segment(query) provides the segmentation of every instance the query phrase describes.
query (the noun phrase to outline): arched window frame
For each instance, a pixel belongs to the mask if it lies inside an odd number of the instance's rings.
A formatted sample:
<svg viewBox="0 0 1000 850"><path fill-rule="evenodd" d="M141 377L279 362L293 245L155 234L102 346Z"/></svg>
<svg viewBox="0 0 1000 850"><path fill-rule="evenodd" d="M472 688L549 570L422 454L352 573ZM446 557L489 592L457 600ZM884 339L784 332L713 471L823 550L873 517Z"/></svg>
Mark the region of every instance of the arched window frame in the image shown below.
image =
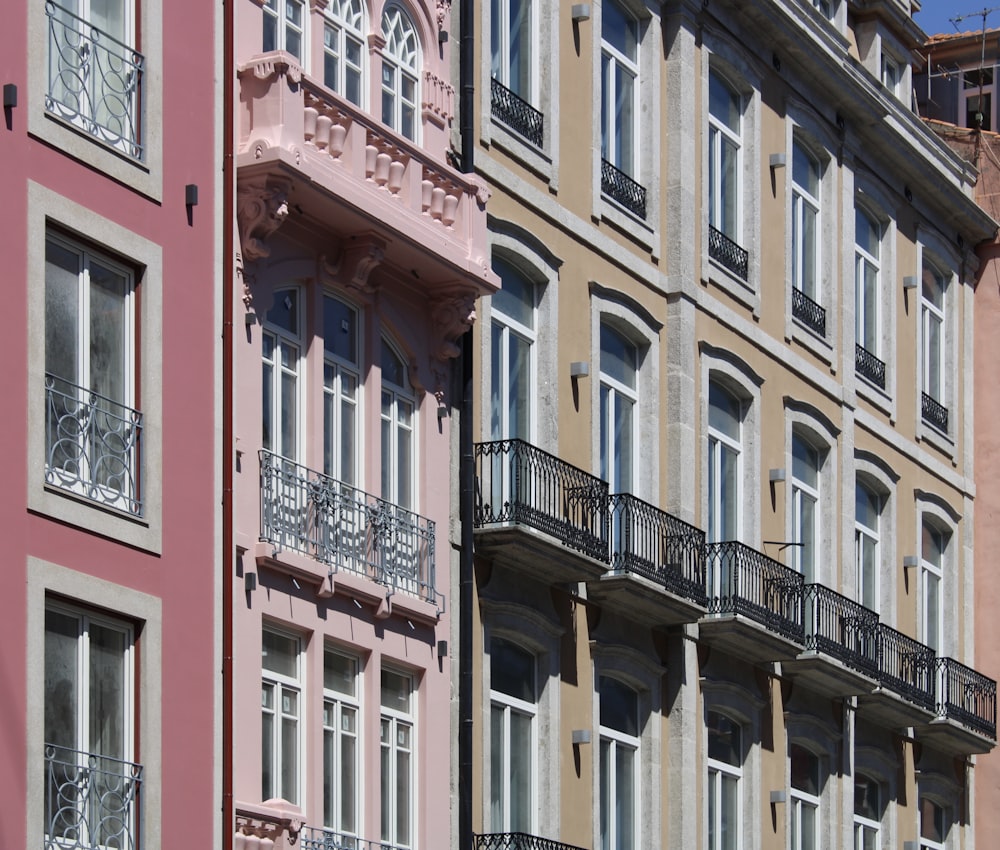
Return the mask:
<svg viewBox="0 0 1000 850"><path fill-rule="evenodd" d="M381 53L381 117L383 122L401 135L415 142L420 143L421 111L421 93L420 82L422 59L419 31L410 13L399 2L390 2L383 8L380 30L384 43Z"/></svg>
<svg viewBox="0 0 1000 850"><path fill-rule="evenodd" d="M367 6L364 0L328 0L328 4L322 12L323 34L323 80L325 85L362 109L367 109L368 93L368 76L370 64L366 36L368 28L367 17Z"/></svg>

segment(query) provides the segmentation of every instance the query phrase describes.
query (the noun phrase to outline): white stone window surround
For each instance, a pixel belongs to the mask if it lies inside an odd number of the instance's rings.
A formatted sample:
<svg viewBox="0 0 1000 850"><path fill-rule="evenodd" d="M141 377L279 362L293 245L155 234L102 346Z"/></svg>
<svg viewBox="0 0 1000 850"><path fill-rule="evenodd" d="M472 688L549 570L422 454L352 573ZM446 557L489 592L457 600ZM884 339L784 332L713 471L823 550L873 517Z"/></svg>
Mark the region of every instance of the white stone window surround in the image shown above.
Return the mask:
<svg viewBox="0 0 1000 850"><path fill-rule="evenodd" d="M936 655L943 657L964 657L969 644L964 633L960 635L958 628L960 610L968 608L972 601L967 601L963 572L971 569L970 558L971 552L963 543L963 516L937 494L915 489L914 494L916 517L914 552L918 560L917 573L913 578L916 583L915 603L917 607L918 640L926 645L924 571L940 575L939 616L942 645L936 648ZM943 547L940 568L935 571L925 560L923 549L923 530L925 524L942 536ZM965 630L970 630L966 621ZM952 624L949 628L943 624Z"/></svg>
<svg viewBox="0 0 1000 850"><path fill-rule="evenodd" d="M881 810L881 816L878 821L879 837L879 847L894 847L899 846L895 839L897 832L897 788L898 762L891 753L875 747L855 745L853 752L851 774L843 776L843 781L853 784L855 773L861 773L875 781L879 786ZM852 791L852 812L853 810L853 789Z"/></svg>
<svg viewBox="0 0 1000 850"><path fill-rule="evenodd" d="M797 796L804 801L810 796L792 787L791 771L791 751L793 744L803 748L818 759L819 777L819 793L809 801L816 806L816 848L839 846L837 831L840 825L837 803L840 796L839 783L850 781L851 809L853 813L853 781L837 775L835 767L837 760L836 755L841 749L841 739L829 724L815 716L796 711L786 711L787 750L786 754L788 801L786 808L786 826L791 837L792 810ZM791 842L792 847L798 846Z"/></svg>
<svg viewBox="0 0 1000 850"><path fill-rule="evenodd" d="M531 104L543 114L543 146L539 149L492 116L491 81L490 62L480 62L479 77L480 121L480 139L484 144L496 146L513 157L532 172L547 182L550 190L555 191L559 183L559 62L543 61L546 57L559 57L560 14L567 13L559 4L536 0L532 0L534 15L533 43L532 49L536 51L536 99ZM491 56L490 41L492 24L492 3L483 1L480 5L481 15L481 56Z"/></svg>
<svg viewBox="0 0 1000 850"><path fill-rule="evenodd" d="M47 597L72 599L75 603L111 612L136 624L135 654L138 659L136 701L140 707L137 733L143 770L141 845L148 850L159 850L162 818L162 715L162 605L160 599L65 567L29 557L26 566L27 583L26 686L28 719L26 741L28 789L26 800L27 846L43 846L44 773L42 767L44 758L45 646L45 614Z"/></svg>
<svg viewBox="0 0 1000 850"><path fill-rule="evenodd" d="M558 393L560 382L560 367L569 368L559 362L558 306L559 271L563 262L532 234L516 223L488 217L492 254L511 264L535 285L536 338L535 343L535 396L532 400L533 438L537 447L558 455ZM488 364L491 360L492 299L488 295L479 300L477 324L485 330L480 334L480 363ZM491 389L488 372L484 371L480 389L481 420L478 432L485 441L490 438ZM578 356L582 361L586 355L581 351Z"/></svg>
<svg viewBox="0 0 1000 850"><path fill-rule="evenodd" d="M536 661L536 739L538 744L535 774L537 779L535 821L538 835L557 837L560 833L560 744L562 740L560 728L560 643L564 630L540 613L517 603L481 599L480 604L483 616L482 704L481 745L487 754L490 750L490 663L488 649L493 638L507 639L533 653ZM489 761L485 758L481 761L482 803L482 823L490 823L491 794Z"/></svg>
<svg viewBox="0 0 1000 850"><path fill-rule="evenodd" d="M635 424L637 439L635 449L642 448L642 463L636 462L631 494L654 505L659 504L659 429L660 355L659 338L662 326L644 307L627 295L592 281L589 286L591 301L591 326L590 351L591 377L589 383L593 421L591 425L592 439L592 471L599 477L601 452L599 418L601 384L600 380L601 324L608 324L637 347Z"/></svg>
<svg viewBox="0 0 1000 850"><path fill-rule="evenodd" d="M912 73L908 57L909 51L904 43L879 19L862 22L855 26L854 33L862 66L885 88L886 93L899 100L908 110L913 102ZM895 64L899 74L896 90L892 91L884 83L884 66L887 59Z"/></svg>
<svg viewBox="0 0 1000 850"><path fill-rule="evenodd" d="M163 198L163 48L162 43L163 23L162 0L142 0L141 10L135 23L137 45L144 58L142 102L142 137L145 149L142 161L133 159L84 133L45 109L45 96L48 86L48 22L44 2L32 2L27 5L27 44L39 46L29 51L26 104L28 132L59 150L149 197L157 202Z"/></svg>
<svg viewBox="0 0 1000 850"><path fill-rule="evenodd" d="M623 645L596 642L592 644L593 672L593 785L594 814L593 819L593 847L601 847L599 807L600 795L599 745L600 739L600 710L599 683L602 676L616 679L635 691L637 695L639 728L637 796L637 826L635 835L637 847L657 846L661 835L661 797L659 783L651 779L659 775L659 767L662 763L661 746L661 699L663 668L639 651Z"/></svg>
<svg viewBox="0 0 1000 850"><path fill-rule="evenodd" d="M790 247L786 254L785 336L788 341L798 341L825 363L834 364L838 353L841 328L839 273L838 263L824 260L837 257L838 209L837 164L830 152L838 149L839 145L826 128L823 121L812 108L796 98L789 98L786 104L786 147L788 162L786 169L786 244ZM815 301L825 310L826 335L821 336L792 315L793 255L792 249L793 183L792 172L795 145L801 145L816 161L820 169L819 226L816 234L818 261Z"/></svg>
<svg viewBox="0 0 1000 850"><path fill-rule="evenodd" d="M615 0L625 12L634 16L638 25L638 78L636 151L637 167L631 178L646 190L645 219L637 216L606 196L602 191L601 106L600 102L602 57L601 20L602 7L600 3L592 3L592 18L588 25L593 31L591 60L594 71L593 159L592 174L593 219L597 221L605 221L652 253L654 259L659 256L661 219L659 168L661 149L660 139L662 131L655 116L659 115L659 105L662 47L660 20L645 3L638 0Z"/></svg>
<svg viewBox="0 0 1000 850"><path fill-rule="evenodd" d="M162 247L36 183L28 181L28 221L27 292L28 326L38 331L29 335L27 367L28 466L27 503L29 509L150 552L161 552L162 543L162 275ZM69 490L45 485L46 447L44 370L45 366L45 286L36 284L45 281L45 252L46 234L55 230L127 260L134 270L139 309L133 321L139 330L140 350L136 353L139 364L138 385L142 392L137 404L143 415L141 472L143 484L143 516L137 517L73 495Z"/></svg>
<svg viewBox="0 0 1000 850"><path fill-rule="evenodd" d="M740 535L741 541L754 548L760 548L760 491L759 476L760 464L761 390L764 380L752 367L736 355L701 340L699 347L701 362L700 372L699 415L702 423L699 460L703 485L701 498L703 517L708 518L709 469L708 458L709 445L708 428L709 407L708 400L710 382L716 382L742 402L742 439L740 475L741 500Z"/></svg>
<svg viewBox="0 0 1000 850"><path fill-rule="evenodd" d="M897 590L902 556L898 551L896 528L898 523L896 489L900 477L883 459L873 452L856 448L853 461L855 483L860 483L881 498L881 509L879 520L878 563L878 612L880 621L894 627L897 620L896 613ZM857 564L852 574L845 570L839 591L850 598L861 601L857 579ZM855 552L853 538L850 548L844 551Z"/></svg>
<svg viewBox="0 0 1000 850"><path fill-rule="evenodd" d="M761 96L760 91L764 74L745 50L723 33L706 29L701 52L701 96L700 113L703 117L701 155L701 233L702 279L709 280L752 311L754 318L760 318L760 268L761 239L759 216L762 192L760 169ZM738 193L740 228L739 246L748 252L748 273L746 282L709 256L708 184L709 180L709 82L711 73L716 73L743 97L741 148L741 168Z"/></svg>
<svg viewBox="0 0 1000 850"><path fill-rule="evenodd" d="M812 581L833 588L842 587L842 578L837 576L837 562L828 555L836 551L835 536L838 532L836 494L840 492L838 478L838 454L840 430L818 409L810 404L785 396L783 400L785 412L786 444L785 514L786 540L796 540L793 497L793 461L792 450L793 438L800 438L817 451L819 480L816 521L818 536L816 543L816 562L813 568ZM785 549L785 564L794 568L796 561L792 546Z"/></svg>

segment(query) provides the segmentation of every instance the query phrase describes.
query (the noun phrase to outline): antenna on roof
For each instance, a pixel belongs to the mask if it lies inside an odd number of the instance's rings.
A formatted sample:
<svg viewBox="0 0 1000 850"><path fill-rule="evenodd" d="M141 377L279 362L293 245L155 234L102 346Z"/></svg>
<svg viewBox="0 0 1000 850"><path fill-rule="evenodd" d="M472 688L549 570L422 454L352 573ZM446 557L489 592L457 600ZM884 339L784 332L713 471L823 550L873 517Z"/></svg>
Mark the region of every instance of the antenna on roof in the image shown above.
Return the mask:
<svg viewBox="0 0 1000 850"><path fill-rule="evenodd" d="M1000 7L994 7L958 16L950 19L957 30L959 22L971 17L982 17L981 38L981 57L978 71L979 85L979 93L977 103L977 110L975 118L977 126L976 130L981 130L984 118L982 110L983 104L983 96L985 61L986 31L986 19L991 13L1000 11Z"/></svg>

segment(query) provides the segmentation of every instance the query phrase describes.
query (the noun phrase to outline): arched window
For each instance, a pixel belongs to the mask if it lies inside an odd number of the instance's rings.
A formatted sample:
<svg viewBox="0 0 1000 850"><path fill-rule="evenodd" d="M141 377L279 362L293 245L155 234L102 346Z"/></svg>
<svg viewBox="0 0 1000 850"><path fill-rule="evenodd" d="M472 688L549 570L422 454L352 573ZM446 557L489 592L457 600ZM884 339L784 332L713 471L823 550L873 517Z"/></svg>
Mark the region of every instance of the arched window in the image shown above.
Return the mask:
<svg viewBox="0 0 1000 850"><path fill-rule="evenodd" d="M360 484L358 465L359 452L359 327L357 311L344 301L329 295L324 297L324 381L323 385L324 415L324 473L346 484L354 486Z"/></svg>
<svg viewBox="0 0 1000 850"><path fill-rule="evenodd" d="M409 510L414 508L414 410L415 406L413 390L409 380L407 366L393 346L383 337L381 351L381 423L382 499Z"/></svg>
<svg viewBox="0 0 1000 850"><path fill-rule="evenodd" d="M885 389L885 366L882 360L881 343L880 289L882 225L859 206L855 209L856 318L856 372Z"/></svg>
<svg viewBox="0 0 1000 850"><path fill-rule="evenodd" d="M883 498L864 482L856 481L855 535L857 590L857 599L866 607L873 611L878 611L880 594L879 582L880 564L880 532Z"/></svg>
<svg viewBox="0 0 1000 850"><path fill-rule="evenodd" d="M863 773L856 773L854 781L854 850L877 850L880 846L880 828L882 813L882 797L880 785L874 778Z"/></svg>
<svg viewBox="0 0 1000 850"><path fill-rule="evenodd" d="M792 518L795 547L794 566L805 578L806 583L816 582L818 546L820 542L820 474L822 463L822 453L801 435L793 432L792 441Z"/></svg>
<svg viewBox="0 0 1000 850"><path fill-rule="evenodd" d="M537 712L536 658L513 642L494 637L490 643L490 686L491 712L490 767L491 829L496 833L534 833L536 732L535 727Z"/></svg>
<svg viewBox="0 0 1000 850"><path fill-rule="evenodd" d="M638 104L639 88L639 22L620 4L612 0L601 6L601 48L602 52L601 87L601 135L603 159L630 177L637 178L639 153L637 146L639 114Z"/></svg>
<svg viewBox="0 0 1000 850"><path fill-rule="evenodd" d="M490 427L492 439L521 439L531 442L533 434L533 403L535 380L534 346L536 335L536 287L510 263L497 257L492 266L501 278L502 288L492 296L491 361L491 398Z"/></svg>
<svg viewBox="0 0 1000 850"><path fill-rule="evenodd" d="M925 517L922 522L922 534L920 560L920 577L919 586L921 602L921 621L923 642L932 649L939 653L943 650L943 616L944 612L943 583L945 556L949 534Z"/></svg>
<svg viewBox="0 0 1000 850"><path fill-rule="evenodd" d="M814 850L819 847L820 818L819 813L821 788L820 761L816 755L800 745L792 743L790 756L791 786L791 850Z"/></svg>
<svg viewBox="0 0 1000 850"><path fill-rule="evenodd" d="M735 850L740 847L742 831L741 796L741 786L743 775L743 755L742 732L741 726L725 715L712 711L707 711L708 759L708 850Z"/></svg>
<svg viewBox="0 0 1000 850"><path fill-rule="evenodd" d="M638 805L639 797L639 714L637 693L627 685L614 678L600 676L599 681L600 748L600 828L601 850L635 850L639 845Z"/></svg>
<svg viewBox="0 0 1000 850"><path fill-rule="evenodd" d="M945 808L926 796L921 796L919 801L920 811L920 850L945 850L949 824Z"/></svg>
<svg viewBox="0 0 1000 850"><path fill-rule="evenodd" d="M708 443L708 537L711 542L740 540L741 489L742 467L742 405L734 395L715 381L709 382Z"/></svg>
<svg viewBox="0 0 1000 850"><path fill-rule="evenodd" d="M304 36L307 17L304 0L265 0L263 6L263 51L284 50L301 62L305 62L305 55L303 51Z"/></svg>
<svg viewBox="0 0 1000 850"><path fill-rule="evenodd" d="M741 243L740 209L742 178L742 146L743 98L714 70L709 73L709 224L733 242Z"/></svg>
<svg viewBox="0 0 1000 850"><path fill-rule="evenodd" d="M600 331L600 474L615 494L632 492L635 475L636 420L638 348L617 330L606 323L601 323Z"/></svg>
<svg viewBox="0 0 1000 850"><path fill-rule="evenodd" d="M330 0L330 4L324 15L324 84L358 106L363 106L362 99L365 88L363 84L364 70L364 15L361 0Z"/></svg>
<svg viewBox="0 0 1000 850"><path fill-rule="evenodd" d="M417 140L417 114L419 90L418 81L420 57L416 30L411 20L404 10L397 5L388 5L383 13L381 29L385 44L382 56L382 121L390 127L409 139Z"/></svg>
<svg viewBox="0 0 1000 850"><path fill-rule="evenodd" d="M299 399L299 363L301 348L299 304L299 291L294 289L276 291L273 303L265 317L262 341L263 378L262 383L262 438L263 448L289 460L299 461L298 417Z"/></svg>

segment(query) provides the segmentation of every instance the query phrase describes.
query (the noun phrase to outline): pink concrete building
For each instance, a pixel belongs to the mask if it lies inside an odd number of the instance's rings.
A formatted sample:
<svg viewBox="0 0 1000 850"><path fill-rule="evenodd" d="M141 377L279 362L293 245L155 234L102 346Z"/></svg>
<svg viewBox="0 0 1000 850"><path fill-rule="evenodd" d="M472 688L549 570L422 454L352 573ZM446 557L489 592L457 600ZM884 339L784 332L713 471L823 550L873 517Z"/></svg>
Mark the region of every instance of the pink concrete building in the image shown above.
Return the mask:
<svg viewBox="0 0 1000 850"><path fill-rule="evenodd" d="M231 290L233 419L231 624L232 804L234 847L247 847L262 839L308 848L365 846L366 840L397 848L447 847L451 826L451 667L449 611L452 606L453 407L456 342L473 322L476 297L495 288L486 242L485 185L447 164L453 105L446 5L354 0L243 0L235 7L236 256Z"/></svg>
<svg viewBox="0 0 1000 850"><path fill-rule="evenodd" d="M0 131L4 306L11 323L1 338L4 400L13 412L0 427L10 451L0 501L6 605L0 623L0 793L6 802L0 821L0 848L94 847L167 848L211 845L219 833L219 667L215 627L220 563L217 411L219 254L217 250L221 169L216 5L197 2L62 0L6 3L0 45L4 113Z"/></svg>

